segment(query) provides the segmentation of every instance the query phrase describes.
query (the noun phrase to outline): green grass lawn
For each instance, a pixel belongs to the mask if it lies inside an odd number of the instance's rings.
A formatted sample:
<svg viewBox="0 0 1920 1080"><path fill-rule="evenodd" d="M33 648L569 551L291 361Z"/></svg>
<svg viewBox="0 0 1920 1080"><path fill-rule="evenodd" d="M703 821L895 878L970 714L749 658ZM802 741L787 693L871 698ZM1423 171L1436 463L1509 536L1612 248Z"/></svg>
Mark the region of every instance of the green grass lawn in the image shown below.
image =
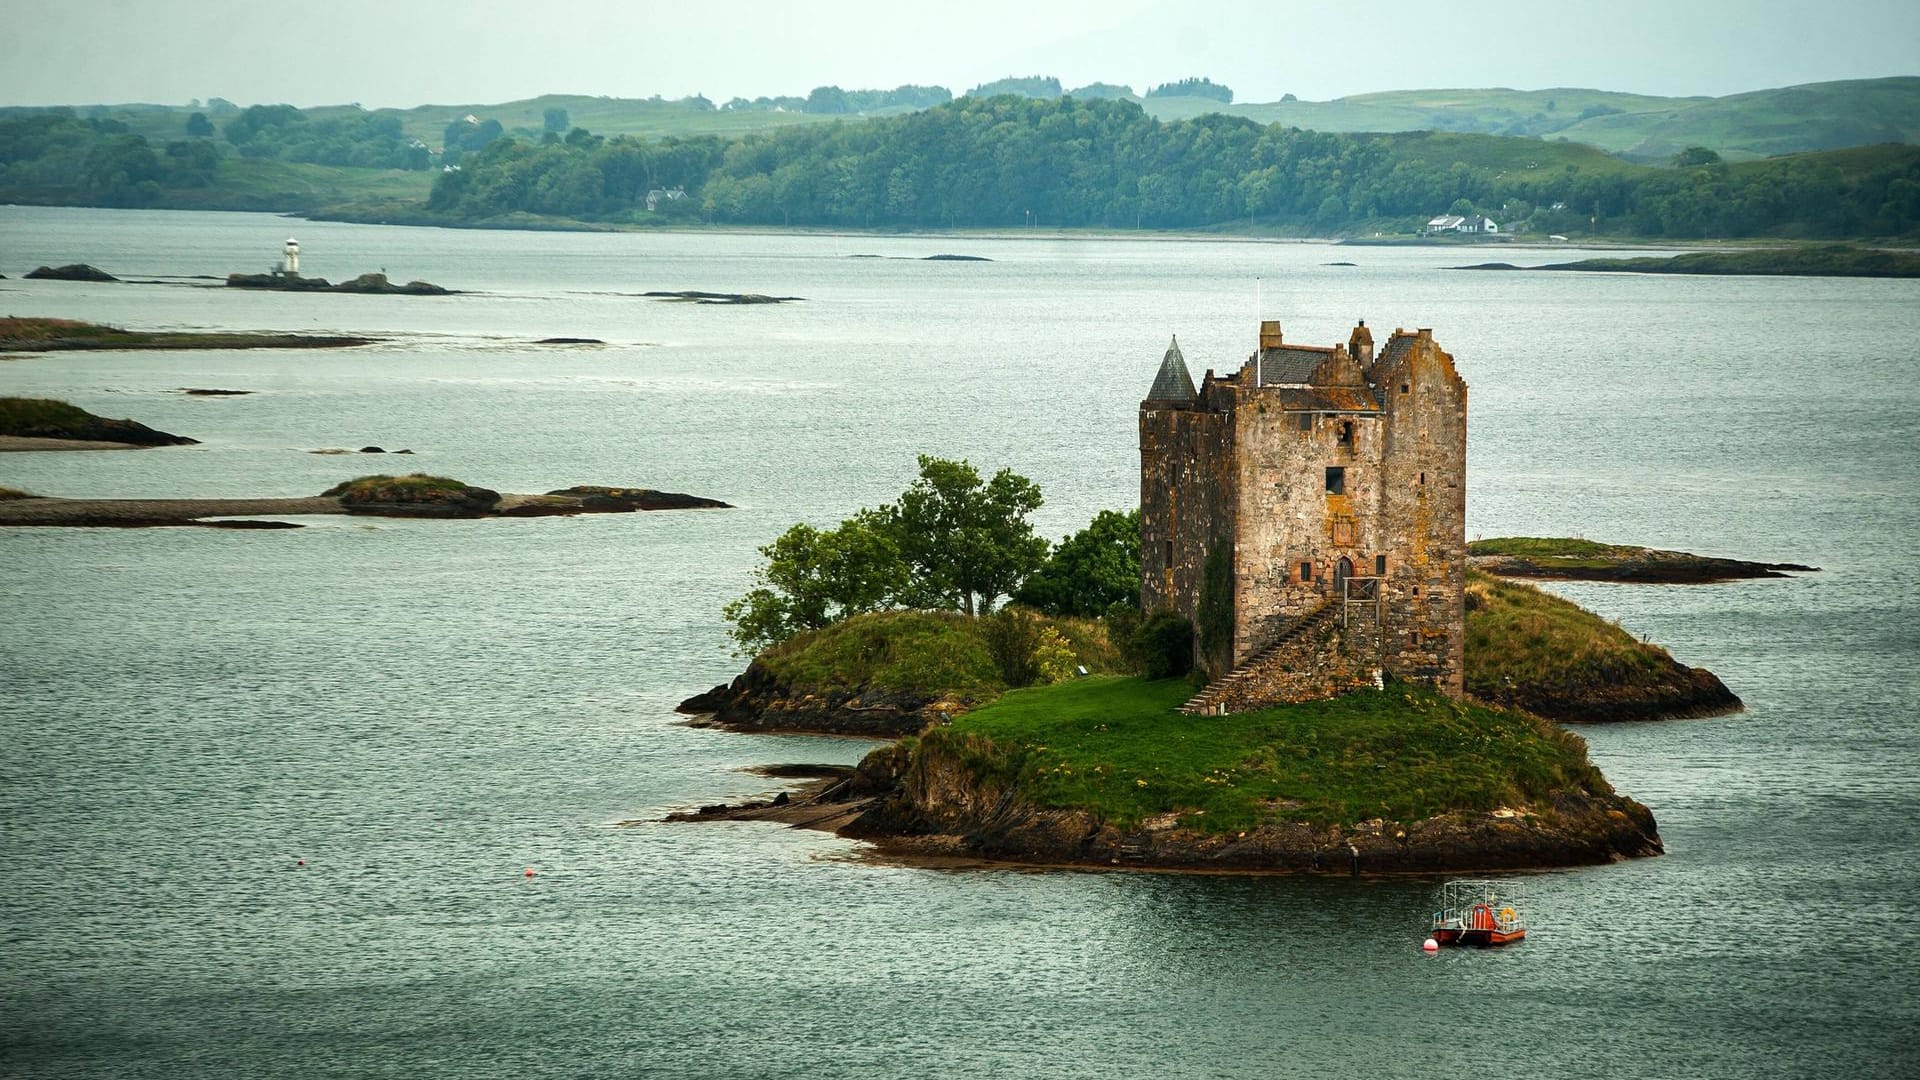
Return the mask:
<svg viewBox="0 0 1920 1080"><path fill-rule="evenodd" d="M1155 814L1181 813L1185 823L1210 831L1244 830L1265 822L1350 823L1377 818L1411 821L1447 812L1524 806L1564 789L1610 792L1580 738L1530 716L1451 700L1433 691L1400 683L1328 700L1223 717L1189 717L1174 711L1193 691L1184 681L1091 676L1052 686L1015 691L922 736L914 751L959 762L978 779L1013 785L1026 800L1040 807L1088 810L1125 829Z"/></svg>
<svg viewBox="0 0 1920 1080"><path fill-rule="evenodd" d="M1475 556L1548 557L1589 558L1624 557L1639 554L1643 548L1607 544L1577 538L1506 537L1471 541L1468 545L1468 555Z"/></svg>

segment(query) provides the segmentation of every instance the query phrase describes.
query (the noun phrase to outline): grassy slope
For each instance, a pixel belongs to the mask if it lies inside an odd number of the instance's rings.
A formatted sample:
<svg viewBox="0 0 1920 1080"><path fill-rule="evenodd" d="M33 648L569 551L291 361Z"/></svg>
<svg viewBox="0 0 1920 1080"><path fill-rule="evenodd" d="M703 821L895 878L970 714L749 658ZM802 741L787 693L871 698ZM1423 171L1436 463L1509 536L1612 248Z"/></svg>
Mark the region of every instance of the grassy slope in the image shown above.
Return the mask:
<svg viewBox="0 0 1920 1080"><path fill-rule="evenodd" d="M919 749L961 759L977 775L1015 781L1022 795L1039 807L1090 810L1124 829L1155 813L1205 811L1195 823L1210 831L1242 830L1266 822L1349 823L1377 818L1408 821L1456 810L1489 810L1544 801L1555 790L1611 791L1587 759L1584 740L1527 715L1451 701L1431 691L1398 684L1330 700L1207 719L1181 716L1174 711L1191 691L1185 682L1110 678L1085 679L1012 693L921 737Z"/></svg>
<svg viewBox="0 0 1920 1080"><path fill-rule="evenodd" d="M812 632L800 634L761 653L755 660L786 684L797 687L858 689L871 687L974 701L991 699L1007 689L983 643L975 621L957 612L897 611L858 616ZM1092 670L1111 671L1120 666L1100 622L1086 619L1047 619L1044 623L1059 630L1081 662Z"/></svg>
<svg viewBox="0 0 1920 1080"><path fill-rule="evenodd" d="M1698 145L1714 148L1730 161L1878 143L1920 141L1920 76L1877 79L1841 81L1768 89L1714 99L1702 99L1680 108L1590 119L1562 130L1559 135L1643 160L1664 161L1682 149Z"/></svg>
<svg viewBox="0 0 1920 1080"><path fill-rule="evenodd" d="M1466 591L1465 684L1469 694L1493 700L1507 700L1516 686L1576 697L1593 688L1647 681L1671 670L1673 661L1665 649L1639 640L1615 623L1609 622L1573 603L1529 585L1508 581L1470 568Z"/></svg>
<svg viewBox="0 0 1920 1080"><path fill-rule="evenodd" d="M16 397L0 397L0 435L28 434L42 429L84 425L101 419L79 408L59 400Z"/></svg>

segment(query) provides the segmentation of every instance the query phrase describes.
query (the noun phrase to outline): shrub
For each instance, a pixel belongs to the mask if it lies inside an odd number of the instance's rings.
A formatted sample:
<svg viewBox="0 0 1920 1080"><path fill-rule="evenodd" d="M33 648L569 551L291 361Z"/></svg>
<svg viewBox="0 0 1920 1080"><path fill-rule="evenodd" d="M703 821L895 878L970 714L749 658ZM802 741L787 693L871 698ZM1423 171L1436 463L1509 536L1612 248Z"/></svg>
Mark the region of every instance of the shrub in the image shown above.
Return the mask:
<svg viewBox="0 0 1920 1080"><path fill-rule="evenodd" d="M1186 674L1192 666L1194 631L1191 621L1175 612L1163 609L1143 618L1132 631L1126 641L1126 654L1129 661L1148 679L1170 678Z"/></svg>
<svg viewBox="0 0 1920 1080"><path fill-rule="evenodd" d="M987 651L1004 683L1010 688L1022 688L1040 681L1042 673L1038 655L1043 639L1043 630L1039 620L1029 612L1018 608L1009 607L979 619L979 629ZM1057 630L1054 635L1056 645L1060 642Z"/></svg>

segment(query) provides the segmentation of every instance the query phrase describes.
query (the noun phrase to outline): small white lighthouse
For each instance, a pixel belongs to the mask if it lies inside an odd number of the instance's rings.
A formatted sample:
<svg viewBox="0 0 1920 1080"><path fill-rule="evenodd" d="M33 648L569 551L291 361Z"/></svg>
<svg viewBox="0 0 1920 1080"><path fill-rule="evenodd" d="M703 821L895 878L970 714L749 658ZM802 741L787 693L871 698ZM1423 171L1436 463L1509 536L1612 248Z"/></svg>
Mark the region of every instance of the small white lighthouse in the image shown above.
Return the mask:
<svg viewBox="0 0 1920 1080"><path fill-rule="evenodd" d="M283 272L288 276L299 277L299 246L297 240L289 237L283 249L284 256Z"/></svg>

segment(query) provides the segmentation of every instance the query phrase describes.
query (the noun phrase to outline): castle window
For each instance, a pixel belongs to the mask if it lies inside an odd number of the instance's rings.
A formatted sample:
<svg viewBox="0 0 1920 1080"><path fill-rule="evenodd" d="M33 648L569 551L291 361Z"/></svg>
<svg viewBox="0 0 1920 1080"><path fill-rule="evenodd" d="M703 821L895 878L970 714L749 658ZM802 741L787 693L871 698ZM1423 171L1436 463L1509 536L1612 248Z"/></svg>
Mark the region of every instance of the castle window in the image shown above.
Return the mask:
<svg viewBox="0 0 1920 1080"><path fill-rule="evenodd" d="M1340 445L1352 446L1354 439L1354 424L1350 421L1345 421L1340 424L1337 440Z"/></svg>
<svg viewBox="0 0 1920 1080"><path fill-rule="evenodd" d="M1340 495L1344 494L1345 483L1345 467L1326 467L1325 472L1325 489L1327 494Z"/></svg>
<svg viewBox="0 0 1920 1080"><path fill-rule="evenodd" d="M1420 635L1418 631L1409 632L1409 645L1413 647L1417 647L1421 644Z"/></svg>
<svg viewBox="0 0 1920 1080"><path fill-rule="evenodd" d="M1402 383L1399 391L1403 394L1410 393L1410 383Z"/></svg>
<svg viewBox="0 0 1920 1080"><path fill-rule="evenodd" d="M1416 585L1412 587L1412 594L1416 599L1421 595L1420 586Z"/></svg>
<svg viewBox="0 0 1920 1080"><path fill-rule="evenodd" d="M1304 582L1308 582L1312 580L1313 565L1310 561L1304 561L1300 563L1300 580Z"/></svg>
<svg viewBox="0 0 1920 1080"><path fill-rule="evenodd" d="M1305 432L1310 432L1313 427L1313 418L1312 413L1302 413L1298 414L1297 421L1299 430Z"/></svg>
<svg viewBox="0 0 1920 1080"><path fill-rule="evenodd" d="M1426 474L1423 470L1419 475L1418 481L1419 485L1424 485L1426 481Z"/></svg>
<svg viewBox="0 0 1920 1080"><path fill-rule="evenodd" d="M1384 576L1386 573L1386 555L1376 555L1375 562L1375 576Z"/></svg>
<svg viewBox="0 0 1920 1080"><path fill-rule="evenodd" d="M1165 542L1165 566L1171 568L1173 564L1173 542L1169 540Z"/></svg>

